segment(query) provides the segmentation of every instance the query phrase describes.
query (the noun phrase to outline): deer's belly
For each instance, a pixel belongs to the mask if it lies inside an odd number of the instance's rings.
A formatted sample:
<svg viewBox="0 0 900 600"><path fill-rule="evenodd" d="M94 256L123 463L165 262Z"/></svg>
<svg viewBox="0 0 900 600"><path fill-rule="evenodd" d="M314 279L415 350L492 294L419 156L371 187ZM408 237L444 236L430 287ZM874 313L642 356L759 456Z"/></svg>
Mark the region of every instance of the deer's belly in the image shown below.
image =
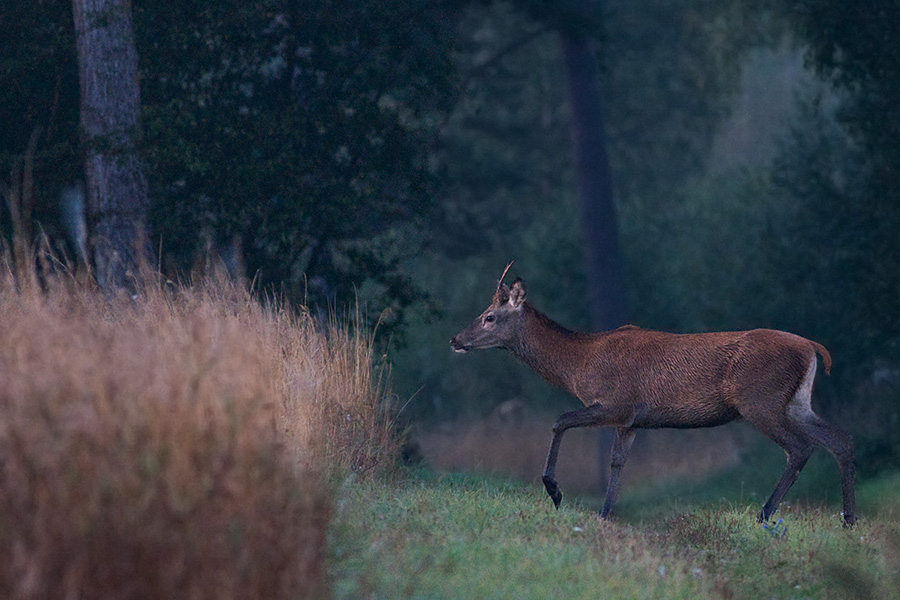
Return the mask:
<svg viewBox="0 0 900 600"><path fill-rule="evenodd" d="M696 404L692 406L677 405L673 406L660 405L640 407L633 422L633 426L639 428L695 428L720 426L740 418L738 411L730 407L705 404Z"/></svg>

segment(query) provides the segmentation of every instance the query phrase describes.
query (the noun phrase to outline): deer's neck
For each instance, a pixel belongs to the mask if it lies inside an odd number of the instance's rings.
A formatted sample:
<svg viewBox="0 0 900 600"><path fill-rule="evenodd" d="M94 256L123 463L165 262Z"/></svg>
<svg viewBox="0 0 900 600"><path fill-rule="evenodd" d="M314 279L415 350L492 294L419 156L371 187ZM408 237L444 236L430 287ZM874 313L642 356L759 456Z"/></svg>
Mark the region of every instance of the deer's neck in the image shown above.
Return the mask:
<svg viewBox="0 0 900 600"><path fill-rule="evenodd" d="M586 335L568 330L525 303L524 308L527 312L522 334L517 344L509 349L515 356L551 383L575 394L574 384L577 367L582 364L589 349Z"/></svg>

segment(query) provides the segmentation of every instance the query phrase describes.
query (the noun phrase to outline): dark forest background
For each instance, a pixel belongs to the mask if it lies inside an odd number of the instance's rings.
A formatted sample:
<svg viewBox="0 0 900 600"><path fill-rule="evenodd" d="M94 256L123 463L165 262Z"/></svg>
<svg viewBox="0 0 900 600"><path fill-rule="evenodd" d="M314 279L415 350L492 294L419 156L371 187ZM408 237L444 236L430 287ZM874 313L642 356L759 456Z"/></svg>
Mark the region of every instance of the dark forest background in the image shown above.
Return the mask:
<svg viewBox="0 0 900 600"><path fill-rule="evenodd" d="M235 277L324 314L361 305L394 365L395 386L407 418L428 421L482 415L509 399L561 409L568 403L507 356L492 352L473 360L452 356L446 342L486 306L503 267L514 258L513 275L527 279L531 303L570 328L604 328L624 322L681 332L768 327L790 330L828 346L836 362L832 377L817 380L819 405L854 429L862 468L896 466L900 456L897 401L900 367L900 2L882 0L851 6L836 0L605 0L500 2L437 0L185 1L178 3L133 2L132 15L142 122L132 134L148 183L147 227L160 269L170 278L186 279L212 261L224 261ZM72 1L0 2L0 173L5 182L0 227L9 244L16 234L43 241L74 262L90 260L73 234L73 201L88 185ZM15 205L13 192L29 181L28 205Z"/></svg>

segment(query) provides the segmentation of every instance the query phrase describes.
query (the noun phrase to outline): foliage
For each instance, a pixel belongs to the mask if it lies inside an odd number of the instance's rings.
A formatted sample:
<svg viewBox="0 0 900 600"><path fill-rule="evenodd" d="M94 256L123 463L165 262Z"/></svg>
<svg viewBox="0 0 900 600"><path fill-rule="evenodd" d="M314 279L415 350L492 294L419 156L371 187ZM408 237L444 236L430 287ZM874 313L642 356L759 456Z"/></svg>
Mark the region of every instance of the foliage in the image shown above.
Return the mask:
<svg viewBox="0 0 900 600"><path fill-rule="evenodd" d="M465 10L459 26L458 69L468 75L467 85L441 137L440 156L444 166L442 205L450 234L437 238L444 253L459 257L510 246L506 231L527 229L535 220L556 218L557 207L568 210L573 182L567 108L557 40L552 30L542 29L562 18L549 3L529 3L524 11L502 1ZM609 2L602 16L589 20L598 43L613 165L620 204L627 204L636 198L660 207L670 201L671 190L700 171L705 163L717 123L725 116L736 88L741 54L765 36L760 20L749 18L744 3L687 2ZM535 31L546 32L532 39Z"/></svg>
<svg viewBox="0 0 900 600"><path fill-rule="evenodd" d="M617 0L606 3L607 15L602 49L603 63L608 70L604 87L607 99L611 159L620 203L642 202L662 211L678 200L672 197L683 184L704 172L716 129L728 115L736 95L742 61L749 49L778 36L779 30L757 13L753 2L720 2L704 0L657 1L637 3Z"/></svg>
<svg viewBox="0 0 900 600"><path fill-rule="evenodd" d="M33 168L40 185L34 191L32 212L34 219L49 236L63 240L57 197L61 187L73 185L81 176L82 165L78 152L78 114L79 88L71 0L40 0L24 3L11 0L3 0L0 4L0 26L3 30L5 43L0 46L0 102L0 177L16 179L14 171L21 169L21 159L32 135L36 135L36 149ZM12 237L11 224L0 206L0 231L7 240Z"/></svg>
<svg viewBox="0 0 900 600"><path fill-rule="evenodd" d="M447 59L451 40L446 22L452 15L443 3L329 1L302 3L263 0L255 2L190 2L162 9L149 4L140 8L136 21L142 60L147 147L156 193L154 225L173 265L186 269L205 243L219 244L240 235L248 272L265 284L279 284L292 298L304 297L320 307L346 302L357 292L378 307L399 310L422 298L421 290L398 271L398 263L419 247L421 228L430 209L431 174L425 152L432 122L446 102L453 74Z"/></svg>
<svg viewBox="0 0 900 600"><path fill-rule="evenodd" d="M900 24L900 6L889 0L877 0L867 5L866 10L847 10L846 6L834 0L795 0L784 9L796 25L800 35L809 45L807 51L809 61L820 72L850 94L842 106L841 120L859 141L863 142L872 160L885 161L884 167L894 167L887 176L896 177L896 135L900 126L900 111L893 100L900 91L900 57L897 52L899 43L894 33Z"/></svg>
<svg viewBox="0 0 900 600"><path fill-rule="evenodd" d="M803 0L791 4L788 13L809 45L806 58L822 74L832 81L841 95L834 119L841 129L841 135L822 138L797 135L799 151L790 171L780 170L781 180L793 199L819 209L821 223L810 224L806 235L818 235L838 250L839 262L833 271L842 292L849 293L847 310L852 316L863 355L870 369L873 359L900 361L900 317L895 300L900 290L900 275L894 267L900 259L900 242L895 234L900 223L900 197L896 183L900 169L900 150L897 142L900 131L900 110L894 100L900 90L900 44L893 33L900 20L900 7L891 2L875 2L864 11L848 10L841 3L824 0ZM820 152L832 159L824 165L815 158Z"/></svg>
<svg viewBox="0 0 900 600"><path fill-rule="evenodd" d="M435 153L440 169L440 208L430 234L430 248L441 255L460 259L501 249L519 241L508 239L508 232L525 230L567 195L563 191L572 186L562 77L559 71L556 41L551 33L507 3L494 3L489 7L471 7L463 12L456 27L458 33L457 50L454 56L456 68L465 75L462 89L436 143Z"/></svg>
<svg viewBox="0 0 900 600"><path fill-rule="evenodd" d="M135 5L135 29L140 60L144 132L141 144L152 186L152 225L167 273L183 275L206 252L237 241L251 278L328 312L329 306L343 307L357 296L372 302L375 319L384 308L394 309L383 318L385 328L402 319L402 308L424 300L424 293L400 269L401 262L420 248L431 204L434 175L427 156L434 126L451 95L455 72L449 63L453 2L331 2L308 3L261 0L253 3L192 1L164 7L145 2ZM0 94L0 114L8 125L0 135L0 165L5 173L18 161L34 128L41 127L34 177L39 182L34 218L53 240L64 240L58 206L59 191L78 182L82 171L78 127L78 87L71 5L47 0L2 8L0 20L11 42L0 49L0 74L8 84Z"/></svg>

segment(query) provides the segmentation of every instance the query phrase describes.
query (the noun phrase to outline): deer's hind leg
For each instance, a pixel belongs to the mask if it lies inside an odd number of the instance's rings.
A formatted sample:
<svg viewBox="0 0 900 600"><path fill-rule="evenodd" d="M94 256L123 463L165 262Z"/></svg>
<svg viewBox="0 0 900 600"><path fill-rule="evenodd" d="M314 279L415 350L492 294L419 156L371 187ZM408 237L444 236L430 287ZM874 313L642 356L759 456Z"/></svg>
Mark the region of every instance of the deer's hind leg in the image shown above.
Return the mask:
<svg viewBox="0 0 900 600"><path fill-rule="evenodd" d="M840 471L843 506L843 515L845 526L852 526L855 522L855 469L853 461L853 438L844 430L824 420L814 413L811 406L811 396L817 363L813 360L799 388L787 405L787 415L806 438L825 449L833 456L837 463Z"/></svg>
<svg viewBox="0 0 900 600"><path fill-rule="evenodd" d="M787 462L783 473L775 488L765 503L758 517L759 522L767 521L777 509L784 496L797 479L800 472L810 458L815 446L813 439L807 435L798 423L795 415L790 414L789 407L793 399L783 403L749 402L740 410L741 416L784 449L787 456Z"/></svg>
<svg viewBox="0 0 900 600"><path fill-rule="evenodd" d="M801 423L801 426L807 436L813 440L816 444L824 448L833 456L837 463L840 471L843 506L843 517L845 526L851 527L856 522L855 507L855 469L853 461L853 445L852 438L846 431L826 421L811 411Z"/></svg>
<svg viewBox="0 0 900 600"><path fill-rule="evenodd" d="M787 463L782 476L772 493L764 505L758 519L759 523L768 521L775 512L786 493L798 478L800 472L807 462L814 449L814 442L791 423L785 420L779 423L763 427L753 423L785 450L787 457Z"/></svg>
<svg viewBox="0 0 900 600"><path fill-rule="evenodd" d="M788 461L784 474L760 514L760 521L768 520L777 508L784 495L798 477L800 471L806 463L815 445L821 446L830 452L838 463L841 475L845 525L850 526L855 522L854 468L852 438L843 430L823 420L814 413L811 406L811 396L817 361L813 360L797 390L784 406L783 410L771 414L764 410L754 411L742 415L786 450Z"/></svg>

